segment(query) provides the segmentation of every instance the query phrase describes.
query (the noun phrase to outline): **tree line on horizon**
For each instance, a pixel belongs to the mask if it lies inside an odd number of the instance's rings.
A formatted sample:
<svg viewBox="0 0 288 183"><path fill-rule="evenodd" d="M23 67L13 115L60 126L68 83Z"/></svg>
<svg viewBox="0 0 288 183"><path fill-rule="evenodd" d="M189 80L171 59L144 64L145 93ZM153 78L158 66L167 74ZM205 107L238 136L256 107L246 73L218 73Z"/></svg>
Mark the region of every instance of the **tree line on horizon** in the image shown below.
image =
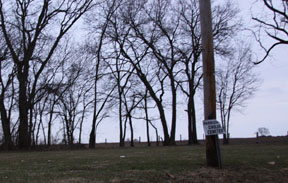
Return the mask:
<svg viewBox="0 0 288 183"><path fill-rule="evenodd" d="M151 145L150 137L151 129L155 131L157 138L159 133L155 123L161 123L163 138L163 145L174 145L177 124L178 106L183 105L187 114L188 144L198 144L196 125L200 121L196 121L196 94L202 91L202 57L199 7L197 0L146 0L142 1L126 0L106 0L102 1L84 0L33 0L0 0L0 74L0 103L2 139L2 149L10 149L16 147L20 149L29 149L42 143L48 146L56 143L56 136L60 134L62 142L71 146L76 143L81 143L83 128L90 125L89 148L95 148L98 125L108 118L117 117L119 126L119 145L124 146L128 127L132 147L134 137L133 126L135 120L143 120L146 125L147 143ZM225 130L224 142L229 144L229 124L232 109L243 106L256 89L258 80L254 73L253 52L247 42L236 39L245 26L240 22L239 11L231 1L225 1L224 3L214 4L212 9L214 46L218 65L215 72L217 87L217 101L222 125ZM157 115L151 114L152 110L157 111ZM81 31L81 42L77 36Z"/></svg>

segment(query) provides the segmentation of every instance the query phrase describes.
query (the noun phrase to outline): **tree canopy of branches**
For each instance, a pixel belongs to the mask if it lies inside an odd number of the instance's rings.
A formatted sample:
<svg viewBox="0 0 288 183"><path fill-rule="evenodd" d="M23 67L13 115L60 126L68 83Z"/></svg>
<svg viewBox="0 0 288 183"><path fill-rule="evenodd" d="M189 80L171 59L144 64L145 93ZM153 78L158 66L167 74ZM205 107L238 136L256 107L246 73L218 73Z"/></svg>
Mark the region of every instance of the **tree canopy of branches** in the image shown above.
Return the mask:
<svg viewBox="0 0 288 183"><path fill-rule="evenodd" d="M175 140L177 112L178 98L178 91L179 85L189 99L187 107L189 123L189 139L195 138L194 143L197 143L196 126L196 114L194 104L194 96L201 80L201 74L199 70L201 66L199 63L201 52L201 43L199 27L199 17L198 4L196 0L187 1L165 1L161 0L137 2L129 0L124 1L118 1L123 4L111 19L109 28L108 35L116 44L115 49L120 52L123 59L128 60L130 64L134 67L136 73L149 92L149 94L154 101L158 109L164 136L164 144L174 144ZM235 9L228 2L222 7L217 5L214 9L215 18L214 29L214 36L216 40L215 49L222 54L228 54L229 48L223 46L227 39L233 34L236 29L236 24L232 24L228 21L237 14ZM169 123L167 120L165 109L168 103L172 111L168 114L171 120L171 126L169 134ZM186 90L184 83L188 85L190 89Z"/></svg>
<svg viewBox="0 0 288 183"><path fill-rule="evenodd" d="M46 0L42 1L38 0L34 1L23 1L19 0L13 1L4 1L0 0L0 12L1 30L10 54L16 68L16 73L19 87L18 92L19 120L19 148L26 149L30 147L31 141L31 132L29 129L31 126L32 113L34 105L37 101L35 99L37 92L38 80L45 67L50 60L58 45L63 37L73 25L92 5L92 0L80 0L72 1L64 0L58 1Z"/></svg>
<svg viewBox="0 0 288 183"><path fill-rule="evenodd" d="M259 61L255 63L258 64L262 62L268 57L270 53L276 46L281 45L287 45L288 43L288 31L287 27L288 19L288 1L286 0L280 0L276 1L270 0L259 0L260 2L264 4L265 10L269 12L267 14L266 12L264 17L260 17L254 16L252 19L259 23L258 30L258 31L254 33L255 36L257 41L261 47L265 52L265 54L263 58L259 60ZM267 38L262 38L263 34L267 37L267 36L271 38L273 42L270 46L266 46L265 43L265 39Z"/></svg>
<svg viewBox="0 0 288 183"><path fill-rule="evenodd" d="M3 148L6 149L11 149L12 147L12 134L11 130L12 122L12 109L13 109L15 105L14 84L15 72L15 68L11 62L11 59L6 46L3 40L0 43L0 103L1 119L2 123L1 123L3 131Z"/></svg>
<svg viewBox="0 0 288 183"><path fill-rule="evenodd" d="M197 139L196 124L196 119L195 98L196 92L200 87L202 79L201 60L202 48L200 26L200 16L199 12L198 1L194 0L188 1L180 1L180 6L179 10L181 26L180 27L182 31L180 35L182 44L177 47L177 51L181 54L182 74L177 80L182 91L187 97L188 102L187 102L188 132L189 138L188 143L191 144L198 143ZM239 29L242 23L238 19L238 10L231 2L227 1L225 3L213 6L213 26L214 48L217 55L226 56L231 54L232 50L230 42L232 38Z"/></svg>
<svg viewBox="0 0 288 183"><path fill-rule="evenodd" d="M135 132L133 128L139 120L146 123L147 142L150 146L149 127L152 126L156 133L156 139L158 144L159 135L163 135L163 145L174 145L176 137L179 116L182 112L187 111L187 120L189 144L197 144L196 113L196 93L201 90L202 78L202 65L201 61L202 47L200 27L198 0L105 0L97 2L92 0L30 0L26 1L20 0L0 0L0 34L4 39L0 41L0 102L1 118L5 148L10 147L13 143L18 145L20 149L28 149L33 145L41 143L49 146L58 140L59 133L64 136L62 142L72 146L78 140L81 144L83 128L89 131L89 148L95 148L98 127L108 116L116 120L119 125L119 136L120 146L124 146L126 137L130 129L131 145L132 147ZM238 76L244 70L237 71L238 62L245 65L241 60L241 55L231 57L234 51L230 43L241 25L238 16L238 10L229 0L212 5L214 49L217 55L231 60L223 70L219 71L224 84L221 94L222 105L226 122L227 113L229 121L231 108L229 101L230 91L237 93L229 85L234 78L233 74ZM83 35L84 39L79 40L77 36L70 36L70 31L78 22L81 27L86 26ZM233 110L236 104L241 102L238 98L236 103L233 95ZM249 59L242 49L243 60ZM243 81L237 78L235 88ZM162 134L158 133L158 126L162 126ZM85 121L89 121L89 129ZM84 20L80 20L85 13ZM233 69L229 73L226 69Z"/></svg>

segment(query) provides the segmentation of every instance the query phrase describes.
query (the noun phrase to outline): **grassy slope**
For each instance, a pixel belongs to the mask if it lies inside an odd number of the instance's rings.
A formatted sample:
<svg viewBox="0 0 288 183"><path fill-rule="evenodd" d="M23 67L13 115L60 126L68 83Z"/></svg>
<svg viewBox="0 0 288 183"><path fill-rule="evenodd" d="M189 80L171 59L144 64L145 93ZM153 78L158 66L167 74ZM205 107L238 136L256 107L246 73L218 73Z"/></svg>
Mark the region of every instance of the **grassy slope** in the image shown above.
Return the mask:
<svg viewBox="0 0 288 183"><path fill-rule="evenodd" d="M258 145L239 145L223 146L222 149L223 164L224 168L220 170L205 167L205 148L203 145L197 146L155 147L148 148L144 147L130 148L119 148L87 150L32 152L14 152L0 153L0 182L3 183L33 182L37 183L48 182L62 183L89 182L185 182L278 182L285 182L288 178L288 145Z"/></svg>

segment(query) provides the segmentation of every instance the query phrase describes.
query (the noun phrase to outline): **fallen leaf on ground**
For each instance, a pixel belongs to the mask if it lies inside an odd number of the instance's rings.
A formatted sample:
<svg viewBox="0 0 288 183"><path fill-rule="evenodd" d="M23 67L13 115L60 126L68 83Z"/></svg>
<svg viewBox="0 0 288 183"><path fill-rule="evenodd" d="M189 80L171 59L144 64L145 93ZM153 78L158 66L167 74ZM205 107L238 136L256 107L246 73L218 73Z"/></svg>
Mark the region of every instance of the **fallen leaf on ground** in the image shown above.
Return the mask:
<svg viewBox="0 0 288 183"><path fill-rule="evenodd" d="M277 163L274 161L272 161L267 163L270 165L275 165Z"/></svg>
<svg viewBox="0 0 288 183"><path fill-rule="evenodd" d="M175 176L171 175L173 174L166 173L166 177L167 176L172 179L175 179Z"/></svg>

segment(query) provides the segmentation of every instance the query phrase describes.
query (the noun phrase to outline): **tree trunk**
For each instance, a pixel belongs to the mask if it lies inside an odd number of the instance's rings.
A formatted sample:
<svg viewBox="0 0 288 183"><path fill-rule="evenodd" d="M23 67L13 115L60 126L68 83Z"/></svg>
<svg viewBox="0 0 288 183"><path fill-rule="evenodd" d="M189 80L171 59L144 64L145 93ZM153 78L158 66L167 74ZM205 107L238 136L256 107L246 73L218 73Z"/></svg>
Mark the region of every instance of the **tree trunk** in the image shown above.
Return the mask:
<svg viewBox="0 0 288 183"><path fill-rule="evenodd" d="M147 141L147 145L150 146L151 146L150 138L149 129L149 121L150 120L146 119L146 127Z"/></svg>
<svg viewBox="0 0 288 183"><path fill-rule="evenodd" d="M190 103L191 109L191 120L192 126L191 124L192 130L192 138L191 140L193 144L199 144L197 137L197 133L196 120L196 113L195 108L194 97L194 93L191 97L190 95L191 101L191 105Z"/></svg>
<svg viewBox="0 0 288 183"><path fill-rule="evenodd" d="M159 146L159 140L158 131L156 131L156 146Z"/></svg>
<svg viewBox="0 0 288 183"><path fill-rule="evenodd" d="M128 114L129 122L131 137L130 146L133 147L134 147L134 135L132 122L132 118L131 114Z"/></svg>
<svg viewBox="0 0 288 183"><path fill-rule="evenodd" d="M229 131L230 121L231 109L233 108L229 108L228 111L227 122L226 120L227 124L226 123L227 127L225 127L225 132L226 134L225 133L226 139L225 140L225 144L229 144L229 138L230 140Z"/></svg>
<svg viewBox="0 0 288 183"><path fill-rule="evenodd" d="M46 134L45 133L45 129L43 123L44 122L41 122L42 132L43 132L44 144L47 145Z"/></svg>
<svg viewBox="0 0 288 183"><path fill-rule="evenodd" d="M146 90L144 98L144 106L145 104L144 108L145 112L146 123L146 127L147 141L148 146L151 146L150 138L149 129L149 119L148 110L147 97L148 91Z"/></svg>
<svg viewBox="0 0 288 183"><path fill-rule="evenodd" d="M167 145L175 145L175 137L176 131L177 109L177 93L174 83L175 82L173 78L169 79L171 80L172 99L172 112L171 129L169 141Z"/></svg>
<svg viewBox="0 0 288 183"><path fill-rule="evenodd" d="M134 60L130 58L121 44L120 43L121 54L128 59L129 59L129 61L133 66L136 71L138 76L145 86L147 90L148 90L150 95L155 102L159 112L160 119L162 126L164 136L164 140L163 145L167 146L168 145L170 144L169 132L168 131L167 123L165 115L164 108L160 100L157 96L153 89L153 88L150 83L146 77L146 76L138 66L138 65L133 62ZM175 136L174 139L175 141Z"/></svg>
<svg viewBox="0 0 288 183"><path fill-rule="evenodd" d="M68 145L71 147L73 147L74 142L73 131L74 131L73 128L72 121L70 118L67 122L66 120L66 128L68 129L66 129L68 141Z"/></svg>
<svg viewBox="0 0 288 183"><path fill-rule="evenodd" d="M37 115L39 114L35 114L34 116L34 112L32 108L29 108L29 116L28 131L31 141L30 139L30 146L36 147L34 146L36 145L35 142L36 142L35 137L35 132L37 121ZM33 117L35 118L34 120L34 124L33 121ZM36 111L35 113L37 113Z"/></svg>
<svg viewBox="0 0 288 183"><path fill-rule="evenodd" d="M86 107L87 107L85 100L86 100L85 94L84 93L83 102L83 109L81 118L80 122L79 133L78 144L81 144L82 137L82 133L84 120L85 115L86 111ZM95 142L96 144L96 139Z"/></svg>
<svg viewBox="0 0 288 183"><path fill-rule="evenodd" d="M19 140L18 144L20 149L29 149L30 147L30 142L31 140L29 135L28 119L28 110L29 110L26 93L26 81L25 77L21 78L22 76L21 74L18 78L19 82L19 125L18 129L19 135Z"/></svg>
<svg viewBox="0 0 288 183"><path fill-rule="evenodd" d="M146 124L146 130L147 138L147 142L148 146L151 146L150 138L149 129L149 121L148 110L147 106L148 108L147 104L147 100L146 96L147 96L146 94L144 99L145 105L145 110L144 108L145 112Z"/></svg>
<svg viewBox="0 0 288 183"><path fill-rule="evenodd" d="M65 122L63 120L63 141L65 145L67 145L67 141L66 132Z"/></svg>
<svg viewBox="0 0 288 183"><path fill-rule="evenodd" d="M69 132L67 129L68 134L67 132L68 140L68 144L70 148L72 148L74 144L74 140L73 133L70 129Z"/></svg>
<svg viewBox="0 0 288 183"><path fill-rule="evenodd" d="M48 146L52 145L51 144L51 133L52 123L53 115L54 105L53 103L52 110L50 112L48 124Z"/></svg>
<svg viewBox="0 0 288 183"><path fill-rule="evenodd" d="M169 136L168 131L167 125L165 117L164 109L161 107L159 108L158 108L160 115L160 117L162 124L164 136L164 140L163 145L166 146L171 145Z"/></svg>
<svg viewBox="0 0 288 183"><path fill-rule="evenodd" d="M39 144L38 139L39 141L39 136L41 124L41 119L37 126L37 128L35 140L33 140L33 145L34 147Z"/></svg>
<svg viewBox="0 0 288 183"><path fill-rule="evenodd" d="M154 129L155 129L156 137L156 145L159 146L159 140L158 131L156 127L156 125L155 127L149 119L149 122Z"/></svg>
<svg viewBox="0 0 288 183"><path fill-rule="evenodd" d="M96 141L95 129L96 121L97 120L93 120L92 128L90 133L89 142L89 147L90 149L94 149L96 144L95 140Z"/></svg>
<svg viewBox="0 0 288 183"><path fill-rule="evenodd" d="M192 117L192 113L190 105L190 103L189 101L187 107L188 127L188 142L189 146L191 144L193 144L193 129L192 125L193 125Z"/></svg>
<svg viewBox="0 0 288 183"><path fill-rule="evenodd" d="M125 136L124 138L123 128L122 113L122 101L120 98L119 105L119 120L120 134L118 135L120 135L119 139L120 137L120 141L119 145L120 147L124 147L125 145L125 138L124 140Z"/></svg>
<svg viewBox="0 0 288 183"><path fill-rule="evenodd" d="M169 141L170 141L168 130L167 124L166 122L165 113L163 107L161 103L157 98L155 94L156 93L152 94L151 95L151 91L149 89L150 94L156 103L159 113L161 122L162 123L164 138L163 145L166 146L170 145Z"/></svg>
<svg viewBox="0 0 288 183"><path fill-rule="evenodd" d="M229 143L229 139L225 133L223 135L223 143L224 145L228 145Z"/></svg>
<svg viewBox="0 0 288 183"><path fill-rule="evenodd" d="M3 99L1 96L0 105L1 119L2 123L2 127L4 135L4 142L2 146L5 150L7 150L11 149L13 145L11 136L10 121L7 115L6 110Z"/></svg>

